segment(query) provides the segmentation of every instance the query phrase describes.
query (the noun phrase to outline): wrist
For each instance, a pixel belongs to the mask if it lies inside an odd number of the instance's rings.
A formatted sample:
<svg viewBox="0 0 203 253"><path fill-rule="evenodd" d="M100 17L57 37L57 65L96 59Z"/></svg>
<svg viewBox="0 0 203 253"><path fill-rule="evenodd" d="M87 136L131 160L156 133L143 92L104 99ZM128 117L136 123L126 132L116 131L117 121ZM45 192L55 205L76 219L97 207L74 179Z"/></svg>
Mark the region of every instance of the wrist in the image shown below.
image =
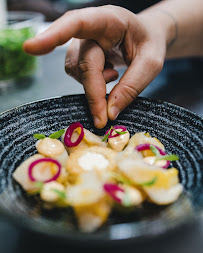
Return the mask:
<svg viewBox="0 0 203 253"><path fill-rule="evenodd" d="M136 16L138 16L142 19L146 26L147 23L148 29L152 32L158 37L163 39L165 44L166 50L166 51L170 49L177 39L178 35L178 27L175 19L169 11L163 10L160 8L150 8L141 12Z"/></svg>

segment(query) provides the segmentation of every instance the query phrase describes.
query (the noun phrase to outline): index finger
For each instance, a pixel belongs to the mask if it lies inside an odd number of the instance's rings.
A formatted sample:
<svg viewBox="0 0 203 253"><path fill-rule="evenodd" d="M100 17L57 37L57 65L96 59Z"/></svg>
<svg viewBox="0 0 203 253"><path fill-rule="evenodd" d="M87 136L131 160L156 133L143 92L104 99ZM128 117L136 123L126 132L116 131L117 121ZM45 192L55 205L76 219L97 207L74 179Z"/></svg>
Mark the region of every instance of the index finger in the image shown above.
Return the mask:
<svg viewBox="0 0 203 253"><path fill-rule="evenodd" d="M51 52L54 48L67 42L73 37L83 39L96 39L105 31L107 22L105 16L103 12L104 8L101 7L99 11L98 10L99 7L92 7L78 10L74 10L66 12L63 16L58 19L44 32L35 36L35 37L28 40L24 43L23 48L26 53L34 55L40 55L45 54Z"/></svg>

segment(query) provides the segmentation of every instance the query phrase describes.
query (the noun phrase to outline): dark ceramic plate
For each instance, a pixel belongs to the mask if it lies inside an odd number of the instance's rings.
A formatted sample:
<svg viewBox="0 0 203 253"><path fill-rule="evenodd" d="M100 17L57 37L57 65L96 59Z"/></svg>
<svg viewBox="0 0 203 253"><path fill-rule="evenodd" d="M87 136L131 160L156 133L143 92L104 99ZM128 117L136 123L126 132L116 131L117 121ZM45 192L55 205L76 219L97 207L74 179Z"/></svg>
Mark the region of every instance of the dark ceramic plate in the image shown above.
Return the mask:
<svg viewBox="0 0 203 253"><path fill-rule="evenodd" d="M21 106L8 111L0 115L0 212L12 221L32 231L62 239L75 242L83 240L90 243L99 242L125 241L129 239L138 240L160 235L179 227L198 215L199 211L203 209L203 119L198 115L180 107L164 102L141 98L137 98L134 103L121 114L115 122L109 122L105 129L101 130L95 129L89 112L87 103L84 95L77 95L73 96L60 97L39 101ZM19 164L31 155L35 154L35 139L32 137L34 133L41 133L48 135L53 132L66 127L71 123L79 120L87 129L101 135L113 124L121 124L126 126L131 134L140 131L147 131L153 136L158 138L165 146L168 152L177 154L180 160L171 164L178 168L180 180L184 186L185 191L178 201L168 206L163 207L159 207L152 204L146 204L141 208L137 208L133 212L127 213L118 210L113 212L105 225L94 233L86 234L79 232L72 210L69 208L64 209L44 210L37 196L33 197L28 197L18 184L12 178L12 173Z"/></svg>

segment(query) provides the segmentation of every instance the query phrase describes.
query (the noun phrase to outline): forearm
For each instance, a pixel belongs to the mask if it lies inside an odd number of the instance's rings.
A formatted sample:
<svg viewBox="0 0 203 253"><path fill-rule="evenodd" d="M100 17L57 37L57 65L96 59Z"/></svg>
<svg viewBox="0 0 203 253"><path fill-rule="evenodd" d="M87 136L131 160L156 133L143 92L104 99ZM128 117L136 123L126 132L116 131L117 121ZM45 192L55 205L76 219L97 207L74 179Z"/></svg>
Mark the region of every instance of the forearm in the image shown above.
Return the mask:
<svg viewBox="0 0 203 253"><path fill-rule="evenodd" d="M166 39L166 58L188 57L195 56L203 56L203 0L167 0L159 3L147 9L139 14L145 18L151 18L151 23L157 24L157 29L161 29L165 33Z"/></svg>

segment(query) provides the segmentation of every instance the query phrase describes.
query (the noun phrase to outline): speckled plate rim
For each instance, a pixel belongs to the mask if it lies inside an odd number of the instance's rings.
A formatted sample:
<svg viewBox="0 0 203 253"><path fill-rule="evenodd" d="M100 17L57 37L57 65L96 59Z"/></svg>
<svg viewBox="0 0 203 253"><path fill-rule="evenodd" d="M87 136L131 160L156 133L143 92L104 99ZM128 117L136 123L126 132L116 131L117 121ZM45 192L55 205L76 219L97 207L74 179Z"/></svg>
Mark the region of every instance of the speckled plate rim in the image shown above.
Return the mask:
<svg viewBox="0 0 203 253"><path fill-rule="evenodd" d="M1 206L0 207L0 214L5 217L8 221L20 227L32 232L46 236L48 236L66 241L79 242L79 241L86 242L96 243L111 242L120 242L133 241L134 243L142 241L148 239L152 239L156 238L160 235L166 234L179 228L185 225L192 223L198 219L198 217L203 215L203 209L200 209L191 215L186 216L182 219L170 224L170 226L165 226L165 224L162 224L157 231L153 231L149 230L146 234L135 234L128 230L130 225L132 231L132 225L136 226L136 222L134 223L118 224L110 225L116 230L123 229L125 226L128 232L125 236L118 233L115 235L109 234L102 237L102 233L97 236L92 233L88 234L80 232L69 235L61 233L57 234L51 230L44 230L44 228L38 226L37 222L33 220L27 218L23 218L22 215L15 213L9 213L7 209ZM75 95L56 96L48 98L41 99L34 101L26 103L20 105L0 113L0 116L6 114L11 113L14 111L27 106L45 101L70 98L71 97L86 96L83 94L73 94ZM170 105L169 106L187 113L200 119L203 120L202 116L183 107L165 101L142 97L140 96L136 99L147 101L151 103L162 104L166 106Z"/></svg>

